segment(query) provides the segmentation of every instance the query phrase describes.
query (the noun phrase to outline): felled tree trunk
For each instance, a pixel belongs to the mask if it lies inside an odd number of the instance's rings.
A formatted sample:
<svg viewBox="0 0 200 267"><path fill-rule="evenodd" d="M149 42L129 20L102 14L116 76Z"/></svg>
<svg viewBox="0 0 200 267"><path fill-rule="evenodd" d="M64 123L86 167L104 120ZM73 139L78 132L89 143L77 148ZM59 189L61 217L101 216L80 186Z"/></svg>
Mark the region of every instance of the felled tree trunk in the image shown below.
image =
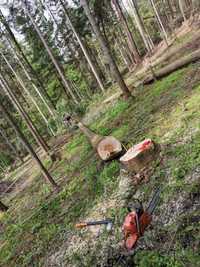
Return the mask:
<svg viewBox="0 0 200 267"><path fill-rule="evenodd" d="M154 73L155 77L152 76L154 75L149 75L143 82L143 84L148 84L154 81L155 78L158 79L159 79L168 75L176 70L177 70L191 63L195 62L200 59L200 50L198 50L182 58L177 60L171 64L170 64L165 67L164 67L157 71L154 71Z"/></svg>
<svg viewBox="0 0 200 267"><path fill-rule="evenodd" d="M124 155L120 158L120 162L126 167L126 169L132 172L138 173L139 172L150 164L150 162L151 162L157 158L159 150L159 145L155 144L151 139L147 139L142 142L134 146L127 151L125 155Z"/></svg>
<svg viewBox="0 0 200 267"><path fill-rule="evenodd" d="M112 160L113 159L120 155L121 155L122 151L123 151L121 143L114 137L110 136L105 137L103 136L98 135L93 132L88 128L85 126L80 122L78 124L79 129L86 135L90 142L92 146L97 152L100 158L104 161Z"/></svg>

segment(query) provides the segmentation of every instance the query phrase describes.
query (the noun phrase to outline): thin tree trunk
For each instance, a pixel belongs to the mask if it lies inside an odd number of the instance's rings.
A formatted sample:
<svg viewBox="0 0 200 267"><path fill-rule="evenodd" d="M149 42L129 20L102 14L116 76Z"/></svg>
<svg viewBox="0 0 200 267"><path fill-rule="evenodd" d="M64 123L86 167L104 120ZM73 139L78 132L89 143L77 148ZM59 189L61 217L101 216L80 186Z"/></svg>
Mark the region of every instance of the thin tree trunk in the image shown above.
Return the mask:
<svg viewBox="0 0 200 267"><path fill-rule="evenodd" d="M133 15L137 26L144 43L145 47L146 47L147 51L151 53L151 52L153 48L153 47L150 41L142 20L138 11L138 8L136 3L135 0L131 0L131 5L133 9Z"/></svg>
<svg viewBox="0 0 200 267"><path fill-rule="evenodd" d="M155 5L154 0L150 0L150 2L154 11L154 12L156 16L157 21L160 28L163 33L164 39L168 47L168 39L166 31L164 27L161 19L157 9Z"/></svg>
<svg viewBox="0 0 200 267"><path fill-rule="evenodd" d="M40 2L42 6L46 7L54 22L57 26L59 29L59 25L53 13L47 3L44 3L44 5L41 1L41 0L40 1ZM74 54L75 52L74 51L71 47L71 43L67 42L69 41L67 40L65 35L60 31L65 42L65 44L68 48L72 54L73 55L74 55L74 60L77 61L77 60ZM88 89L86 93L86 94L89 99L90 97L90 93L89 95ZM76 90L76 94L79 95L79 90ZM76 51L76 46L74 46L75 48ZM84 79L86 79L85 76ZM72 40L73 42L73 39ZM90 74L90 71L89 72ZM95 76L94 77L95 79ZM86 82L87 84L87 81Z"/></svg>
<svg viewBox="0 0 200 267"><path fill-rule="evenodd" d="M49 148L44 139L43 139L34 125L31 119L24 109L18 101L10 88L8 84L5 80L1 74L0 75L0 82L1 86L3 89L8 95L11 101L14 105L20 114L24 119L26 123L27 126L31 132L35 139L38 145L42 147L46 154L47 153L49 152Z"/></svg>
<svg viewBox="0 0 200 267"><path fill-rule="evenodd" d="M180 10L184 20L185 22L187 20L184 12L183 0L178 0Z"/></svg>
<svg viewBox="0 0 200 267"><path fill-rule="evenodd" d="M65 16L67 20L68 24L69 22L70 27L72 30L80 46L87 61L96 79L99 86L103 93L105 90L104 86L97 69L96 70L96 66L93 63L91 58L79 34L76 30L69 16L66 8L65 5L62 0L59 0L65 12Z"/></svg>
<svg viewBox="0 0 200 267"><path fill-rule="evenodd" d="M56 110L56 106L54 104L52 100L46 91L44 86L40 78L37 73L32 66L24 53L20 45L14 35L0 9L0 21L4 26L7 32L5 35L7 40L10 39L13 45L16 49L18 53L19 57L20 57L23 59L30 71L30 72L38 83L40 87L41 88L43 93L48 100L52 107L53 108ZM8 34L9 37L7 37L7 34Z"/></svg>
<svg viewBox="0 0 200 267"><path fill-rule="evenodd" d="M31 82L32 86L46 107L50 115L54 117L55 119L54 111L53 113L52 107L50 107L46 100L42 95L40 92L39 88L37 86L34 82L26 69L26 68L18 56L15 50L12 45L7 38L7 42L8 41L10 45L14 55L17 61L23 70L28 80Z"/></svg>
<svg viewBox="0 0 200 267"><path fill-rule="evenodd" d="M27 88L26 87L19 75L17 74L7 59L0 50L0 53L6 63L10 69L23 89L27 94L31 100L34 105L37 109L44 121L48 128L48 121L44 114L43 113L34 99Z"/></svg>
<svg viewBox="0 0 200 267"><path fill-rule="evenodd" d="M112 56L100 31L94 18L91 13L87 0L81 0L81 5L83 6L84 10L97 37L102 49L110 67L110 69L113 79L116 81L124 95L127 97L131 96L131 94L123 79L121 74Z"/></svg>
<svg viewBox="0 0 200 267"><path fill-rule="evenodd" d="M124 33L123 32L121 28L119 26L116 30L115 35L116 33L117 38L119 41L119 43L123 49L125 54L126 54L127 59L128 57L128 62L131 62L131 52L129 47L125 39Z"/></svg>
<svg viewBox="0 0 200 267"><path fill-rule="evenodd" d="M119 4L118 0L112 0L113 4L115 7L118 15L120 19L123 24L126 35L128 40L128 44L131 52L133 56L133 62L137 63L141 62L141 59L139 54L134 40L132 34L130 30L126 19Z"/></svg>
<svg viewBox="0 0 200 267"><path fill-rule="evenodd" d="M102 81L104 81L104 85L106 82L106 78L104 73L102 69L101 70L102 65L101 67L101 62L98 62L98 58L96 57L94 49L91 48L88 44L86 40L85 40L84 44L86 49L91 56L92 60L93 60L93 64L94 64L97 70ZM104 70L104 65L103 68Z"/></svg>
<svg viewBox="0 0 200 267"><path fill-rule="evenodd" d="M60 77L64 87L66 91L65 93L68 92L72 98L74 102L74 103L78 104L78 101L75 96L73 92L72 91L70 81L67 79L66 79L63 71L59 65L56 59L46 41L42 35L41 31L40 30L32 17L32 16L29 11L25 4L24 3L24 8L28 16L34 27L34 28L38 35L46 50L50 58L58 73Z"/></svg>
<svg viewBox="0 0 200 267"><path fill-rule="evenodd" d="M0 101L0 107L3 112L5 115L5 116L9 122L15 130L29 153L36 162L41 170L46 180L46 181L50 182L51 185L55 188L57 188L57 184L56 183L50 174L44 166L42 162L40 160L32 147L23 133L20 129L17 124L14 120L10 114L7 110L5 106Z"/></svg>
<svg viewBox="0 0 200 267"><path fill-rule="evenodd" d="M23 164L23 159L20 155L20 154L16 148L10 141L7 137L4 131L2 131L4 130L0 128L0 134L5 141L8 146L15 155L18 159L19 157L19 159Z"/></svg>

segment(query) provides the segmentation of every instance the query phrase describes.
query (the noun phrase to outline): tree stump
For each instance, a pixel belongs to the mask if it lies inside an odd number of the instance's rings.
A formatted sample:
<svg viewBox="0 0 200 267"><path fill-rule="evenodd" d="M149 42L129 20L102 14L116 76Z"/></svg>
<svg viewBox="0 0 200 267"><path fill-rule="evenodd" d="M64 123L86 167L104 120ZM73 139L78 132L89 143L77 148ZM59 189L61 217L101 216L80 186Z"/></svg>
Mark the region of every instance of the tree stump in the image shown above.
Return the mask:
<svg viewBox="0 0 200 267"><path fill-rule="evenodd" d="M127 151L120 159L120 161L129 171L137 173L141 171L142 169L146 167L153 161L158 157L159 149L160 151L160 147L159 145L154 143L151 139L145 139L144 141L134 146Z"/></svg>
<svg viewBox="0 0 200 267"><path fill-rule="evenodd" d="M121 154L123 150L121 143L114 137L112 136L108 136L106 137L98 135L93 132L88 128L80 122L78 124L79 129L86 135L92 146L97 152L100 158L104 161L108 161L113 159L120 155L122 155Z"/></svg>

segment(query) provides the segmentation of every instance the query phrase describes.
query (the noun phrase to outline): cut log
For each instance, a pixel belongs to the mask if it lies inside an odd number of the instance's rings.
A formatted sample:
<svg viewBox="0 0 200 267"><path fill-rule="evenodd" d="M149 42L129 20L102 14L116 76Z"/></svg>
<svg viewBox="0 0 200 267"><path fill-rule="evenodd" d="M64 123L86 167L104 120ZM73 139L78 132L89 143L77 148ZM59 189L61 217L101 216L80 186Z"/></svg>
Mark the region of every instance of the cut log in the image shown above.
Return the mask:
<svg viewBox="0 0 200 267"><path fill-rule="evenodd" d="M80 122L78 124L79 129L86 135L92 146L97 152L100 158L104 161L108 161L120 156L123 150L121 143L114 137L112 136L108 136L106 137L98 135L92 131Z"/></svg>
<svg viewBox="0 0 200 267"><path fill-rule="evenodd" d="M156 159L158 157L158 153L159 149L157 148L160 147L156 144L150 139L145 139L144 141L134 146L127 151L120 159L120 161L129 171L137 173L149 165L149 163Z"/></svg>
<svg viewBox="0 0 200 267"><path fill-rule="evenodd" d="M79 122L78 125L79 128L88 139L89 140L91 144L94 149L97 149L97 147L99 143L104 137L96 134L89 129L89 128L84 125L82 124L84 123Z"/></svg>
<svg viewBox="0 0 200 267"><path fill-rule="evenodd" d="M115 138L111 136L106 136L108 137L103 138L99 143L97 147L97 150L98 154L102 160L106 161L111 160L115 158L121 154L123 149L121 143Z"/></svg>
<svg viewBox="0 0 200 267"><path fill-rule="evenodd" d="M155 78L154 76L150 74L143 82L144 85L152 82L156 79L160 79L168 75L176 70L177 70L186 66L191 63L198 61L200 58L200 50L198 50L182 58L177 60L171 64L167 65L167 66L162 68L159 70L154 70L154 72Z"/></svg>

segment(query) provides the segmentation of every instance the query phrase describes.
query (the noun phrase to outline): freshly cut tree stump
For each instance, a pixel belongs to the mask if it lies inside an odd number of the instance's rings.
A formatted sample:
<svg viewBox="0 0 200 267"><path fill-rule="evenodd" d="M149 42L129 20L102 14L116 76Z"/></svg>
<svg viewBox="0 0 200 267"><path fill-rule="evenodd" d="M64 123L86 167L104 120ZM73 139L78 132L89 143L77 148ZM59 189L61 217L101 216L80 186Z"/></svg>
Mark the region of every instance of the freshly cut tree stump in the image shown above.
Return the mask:
<svg viewBox="0 0 200 267"><path fill-rule="evenodd" d="M145 139L144 141L134 146L127 151L120 159L120 161L129 171L137 173L149 165L149 163L156 159L158 156L159 149L159 145L154 143L151 139Z"/></svg>
<svg viewBox="0 0 200 267"><path fill-rule="evenodd" d="M106 137L98 135L93 132L88 128L85 126L80 122L78 124L79 129L86 135L90 142L92 146L97 152L100 158L104 161L112 160L113 159L122 154L123 149L121 144L115 137L109 136Z"/></svg>

